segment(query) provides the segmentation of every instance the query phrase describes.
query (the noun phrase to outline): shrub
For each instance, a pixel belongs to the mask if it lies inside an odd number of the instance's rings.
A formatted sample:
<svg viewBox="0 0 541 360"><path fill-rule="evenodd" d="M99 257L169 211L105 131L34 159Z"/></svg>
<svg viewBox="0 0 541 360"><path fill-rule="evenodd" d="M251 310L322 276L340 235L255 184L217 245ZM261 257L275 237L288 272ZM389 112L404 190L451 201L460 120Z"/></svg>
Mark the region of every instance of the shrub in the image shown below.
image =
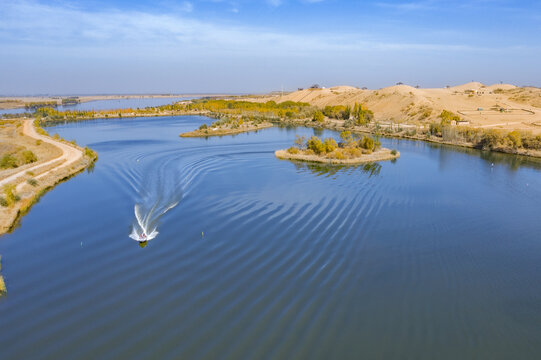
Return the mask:
<svg viewBox="0 0 541 360"><path fill-rule="evenodd" d="M32 163L37 161L37 156L30 150L23 150L21 154L23 163L26 164Z"/></svg>
<svg viewBox="0 0 541 360"><path fill-rule="evenodd" d="M347 148L342 149L343 153L348 155L348 157L358 157L362 155L362 150L356 147L349 147Z"/></svg>
<svg viewBox="0 0 541 360"><path fill-rule="evenodd" d="M84 151L84 155L90 158L95 158L96 156L96 155L95 151L94 151L86 146L85 145Z"/></svg>
<svg viewBox="0 0 541 360"><path fill-rule="evenodd" d="M28 180L27 178L27 183L34 187L38 185L38 184L37 180L33 178L29 178Z"/></svg>
<svg viewBox="0 0 541 360"><path fill-rule="evenodd" d="M392 149L394 150L391 150L391 153L393 156L397 154L397 150L396 149Z"/></svg>
<svg viewBox="0 0 541 360"><path fill-rule="evenodd" d="M202 130L207 129L208 125L207 127L207 124L202 124L199 128L199 130Z"/></svg>
<svg viewBox="0 0 541 360"><path fill-rule="evenodd" d="M374 140L372 137L364 136L360 141L359 146L360 144L360 147L366 150L372 151L375 147Z"/></svg>
<svg viewBox="0 0 541 360"><path fill-rule="evenodd" d="M3 190L6 202L8 207L10 207L14 205L20 198L16 195L15 190L15 185L11 184L6 184L8 185L5 185Z"/></svg>
<svg viewBox="0 0 541 360"><path fill-rule="evenodd" d="M4 197L0 196L0 206L5 207L9 206L8 205L8 202L7 201Z"/></svg>
<svg viewBox="0 0 541 360"><path fill-rule="evenodd" d="M0 168L5 169L10 168L14 168L18 167L16 160L11 154L5 154L0 160Z"/></svg>
<svg viewBox="0 0 541 360"><path fill-rule="evenodd" d="M441 120L441 125L450 125L452 121L458 122L462 119L458 115L452 112L445 110L443 110L441 114L439 116Z"/></svg>
<svg viewBox="0 0 541 360"><path fill-rule="evenodd" d="M319 110L315 112L313 117L313 121L315 121L319 123L322 123L324 120L324 114L320 111Z"/></svg>
<svg viewBox="0 0 541 360"><path fill-rule="evenodd" d="M437 136L441 136L442 130L442 125L437 123L431 123L429 127L429 133L432 135Z"/></svg>
<svg viewBox="0 0 541 360"><path fill-rule="evenodd" d="M341 160L346 158L342 150L343 149L337 148L330 154L331 159L332 158Z"/></svg>
<svg viewBox="0 0 541 360"><path fill-rule="evenodd" d="M537 150L541 150L541 135L538 135L534 137L532 136L524 136L522 139L522 144L524 148L528 149Z"/></svg>
<svg viewBox="0 0 541 360"><path fill-rule="evenodd" d="M40 139L36 140L36 145L38 145L38 146L42 144L42 140L38 140Z"/></svg>
<svg viewBox="0 0 541 360"><path fill-rule="evenodd" d="M502 144L503 140L503 135L502 137L501 133L496 130L489 130L484 133L484 134L479 144L481 148L486 149L493 149L497 147Z"/></svg>
<svg viewBox="0 0 541 360"><path fill-rule="evenodd" d="M299 153L299 149L296 147L293 146L287 149L287 151L288 153L293 154L297 154Z"/></svg>
<svg viewBox="0 0 541 360"><path fill-rule="evenodd" d="M312 136L306 143L308 149L313 151L314 153L319 155L320 154L325 152L325 146L321 140L317 137L316 136Z"/></svg>
<svg viewBox="0 0 541 360"><path fill-rule="evenodd" d="M342 131L340 134L340 138L341 138L344 144L348 145L352 143L353 141L353 137L351 132L349 131Z"/></svg>
<svg viewBox="0 0 541 360"><path fill-rule="evenodd" d="M338 146L336 142L333 138L326 138L324 141L325 152L328 153L333 152Z"/></svg>
<svg viewBox="0 0 541 360"><path fill-rule="evenodd" d="M356 124L361 125L365 125L369 123L373 120L374 116L373 112L372 111L367 109L364 105L355 103L355 104L352 111L351 111Z"/></svg>
<svg viewBox="0 0 541 360"><path fill-rule="evenodd" d="M515 149L522 147L522 145L521 134L517 131L516 130L509 133L506 138L508 138L507 139Z"/></svg>

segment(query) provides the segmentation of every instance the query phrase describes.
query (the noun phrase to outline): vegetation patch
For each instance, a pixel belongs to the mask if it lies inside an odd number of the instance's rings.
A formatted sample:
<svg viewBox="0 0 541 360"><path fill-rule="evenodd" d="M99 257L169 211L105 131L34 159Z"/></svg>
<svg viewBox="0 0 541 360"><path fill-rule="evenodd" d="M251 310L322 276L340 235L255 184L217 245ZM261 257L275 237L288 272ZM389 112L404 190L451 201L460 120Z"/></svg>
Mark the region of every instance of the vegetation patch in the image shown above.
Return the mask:
<svg viewBox="0 0 541 360"><path fill-rule="evenodd" d="M293 146L286 150L279 150L274 153L278 158L285 159L336 164L353 164L393 159L399 157L399 153L396 150L382 149L379 141L371 136L356 137L349 131L343 131L340 135L341 141L337 143L335 139L331 138L320 139L317 135L307 139L303 137L297 137Z"/></svg>
<svg viewBox="0 0 541 360"><path fill-rule="evenodd" d="M32 151L22 148L12 153L7 153L3 155L0 159L0 169L16 168L23 165L36 162L38 160L36 155Z"/></svg>

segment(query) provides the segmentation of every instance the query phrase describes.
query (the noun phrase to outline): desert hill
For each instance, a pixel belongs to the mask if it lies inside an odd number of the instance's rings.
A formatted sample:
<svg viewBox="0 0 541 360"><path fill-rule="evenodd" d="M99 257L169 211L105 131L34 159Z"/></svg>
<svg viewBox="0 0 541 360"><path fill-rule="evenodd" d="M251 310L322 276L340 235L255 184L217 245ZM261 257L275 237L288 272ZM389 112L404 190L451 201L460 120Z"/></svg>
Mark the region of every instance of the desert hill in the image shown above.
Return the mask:
<svg viewBox="0 0 541 360"><path fill-rule="evenodd" d="M278 102L287 101L306 102L319 107L324 107L328 105L348 105L352 106L356 103L362 103L374 112L376 121L389 121L422 125L437 120L443 110L451 111L458 114L471 126L478 127L527 130L541 134L541 89L530 87L521 88L508 84L496 84L488 86L478 82L472 82L466 84L445 88L417 88L407 85L398 85L375 90L365 90L349 86L337 86L329 88L305 89L282 95L259 98L258 101L274 100Z"/></svg>

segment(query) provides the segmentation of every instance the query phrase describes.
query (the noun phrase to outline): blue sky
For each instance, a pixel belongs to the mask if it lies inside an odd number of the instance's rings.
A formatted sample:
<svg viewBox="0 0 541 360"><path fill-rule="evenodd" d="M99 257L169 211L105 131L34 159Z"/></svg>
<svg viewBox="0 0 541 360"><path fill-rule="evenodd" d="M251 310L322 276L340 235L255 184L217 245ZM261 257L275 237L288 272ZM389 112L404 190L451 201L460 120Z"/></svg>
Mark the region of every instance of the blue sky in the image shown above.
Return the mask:
<svg viewBox="0 0 541 360"><path fill-rule="evenodd" d="M541 1L477 0L346 1L334 0L230 0L154 1L103 0L78 1L0 0L0 94L53 94L201 92L261 92L280 89L290 90L316 83L328 86L343 84L376 88L392 85L398 81L424 87L441 87L475 80L486 83L507 82L519 85L541 85L539 62L541 55Z"/></svg>

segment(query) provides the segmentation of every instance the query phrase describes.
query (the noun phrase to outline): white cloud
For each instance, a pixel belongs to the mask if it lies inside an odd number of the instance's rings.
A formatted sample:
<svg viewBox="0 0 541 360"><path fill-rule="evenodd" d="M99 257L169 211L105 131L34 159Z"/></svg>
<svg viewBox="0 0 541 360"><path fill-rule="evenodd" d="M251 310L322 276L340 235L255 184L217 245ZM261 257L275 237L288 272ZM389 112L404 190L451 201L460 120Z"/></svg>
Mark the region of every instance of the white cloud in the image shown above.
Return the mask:
<svg viewBox="0 0 541 360"><path fill-rule="evenodd" d="M177 13L163 14L130 10L121 11L112 9L97 11L87 11L80 8L60 4L48 5L31 1L20 1L16 3L1 3L2 9L0 16L0 45L25 46L45 46L56 48L86 47L96 49L129 49L134 50L151 47L157 51L191 50L206 53L233 53L238 52L255 55L270 54L277 56L342 53L343 55L364 53L375 50L477 50L464 45L405 43L398 41L378 41L375 35L356 33L345 34L325 33L298 33L294 34L263 28L219 24L200 20ZM184 12L193 10L190 2L183 2Z"/></svg>

